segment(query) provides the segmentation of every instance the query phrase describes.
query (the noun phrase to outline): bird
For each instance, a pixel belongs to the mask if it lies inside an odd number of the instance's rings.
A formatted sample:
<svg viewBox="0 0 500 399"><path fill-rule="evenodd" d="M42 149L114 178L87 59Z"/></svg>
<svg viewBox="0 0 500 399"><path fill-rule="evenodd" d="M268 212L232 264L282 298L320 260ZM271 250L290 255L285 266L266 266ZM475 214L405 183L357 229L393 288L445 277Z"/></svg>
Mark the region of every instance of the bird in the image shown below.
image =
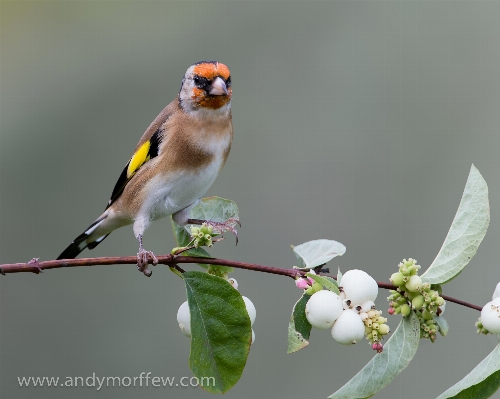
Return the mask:
<svg viewBox="0 0 500 399"><path fill-rule="evenodd" d="M98 245L114 230L132 224L134 234L140 244L137 259L137 268L148 277L152 274L147 265L150 260L154 266L159 262L153 252L143 248L143 235L151 222L171 215L174 222L183 227L189 223L200 224L205 221L189 218L189 213L211 186L226 162L232 145L233 129L231 108L232 90L230 70L225 64L215 61L200 61L190 66L183 77L180 90L176 98L162 110L146 130L118 178L104 212L59 255L58 259L73 259L86 248L93 249ZM222 231L226 229L234 231L229 224L212 222Z"/></svg>

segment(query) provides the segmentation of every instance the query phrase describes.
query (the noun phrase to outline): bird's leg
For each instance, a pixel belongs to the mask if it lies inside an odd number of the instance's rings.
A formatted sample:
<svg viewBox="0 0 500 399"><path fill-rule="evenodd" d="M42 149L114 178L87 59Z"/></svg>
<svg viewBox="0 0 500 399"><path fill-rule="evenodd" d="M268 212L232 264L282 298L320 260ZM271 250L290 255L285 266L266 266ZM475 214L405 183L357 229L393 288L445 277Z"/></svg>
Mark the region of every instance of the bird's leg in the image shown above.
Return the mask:
<svg viewBox="0 0 500 399"><path fill-rule="evenodd" d="M234 225L238 224L241 228L241 224L239 220L235 218L230 218L223 222L218 222L209 220L195 219L188 219L187 222L189 224L193 224L200 225L205 223L213 228L217 232L222 235L224 232L229 231L236 235L236 244L238 244L238 233Z"/></svg>
<svg viewBox="0 0 500 399"><path fill-rule="evenodd" d="M152 251L148 251L143 248L142 235L139 235L138 238L140 246L139 247L139 251L137 254L137 266L138 270L144 274L145 276L150 277L152 273L152 271L148 269L148 265L150 258L154 267L158 264L158 259Z"/></svg>

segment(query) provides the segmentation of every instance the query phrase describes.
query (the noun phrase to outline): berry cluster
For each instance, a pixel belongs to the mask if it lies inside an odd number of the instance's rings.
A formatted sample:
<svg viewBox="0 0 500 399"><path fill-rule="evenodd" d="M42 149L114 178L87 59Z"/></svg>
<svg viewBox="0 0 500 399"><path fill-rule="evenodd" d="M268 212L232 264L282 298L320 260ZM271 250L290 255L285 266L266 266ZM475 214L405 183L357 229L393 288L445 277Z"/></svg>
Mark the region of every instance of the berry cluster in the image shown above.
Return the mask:
<svg viewBox="0 0 500 399"><path fill-rule="evenodd" d="M409 258L408 260L404 259L398 266L400 271L392 274L390 280L398 289L390 291L391 295L387 298L390 302L389 314L401 314L405 317L409 316L412 310L414 311L419 318L421 326L420 334L422 338L427 338L434 342L439 328L435 322L434 317L439 316L444 311L445 303L444 299L440 296L439 287L434 288L428 283L423 283L418 273L420 266L416 264L416 259Z"/></svg>
<svg viewBox="0 0 500 399"><path fill-rule="evenodd" d="M217 234L213 234L213 227L205 222L200 227L192 226L191 229L191 236L193 244L195 248L202 246L206 246L210 247L213 245L212 238Z"/></svg>
<svg viewBox="0 0 500 399"><path fill-rule="evenodd" d="M389 326L384 323L388 320L381 316L381 311L375 310L374 302L378 293L378 286L375 280L364 271L355 269L347 272L342 276L339 284L340 294L324 289L320 283L314 281L310 278L297 280L296 284L300 288L304 288L306 294L312 295L305 307L306 318L313 327L320 329L331 329L331 334L335 341L344 345L353 345L365 337L372 344L372 348L378 352L382 352L383 347L380 341L389 331Z"/></svg>
<svg viewBox="0 0 500 399"><path fill-rule="evenodd" d="M389 326L385 323L387 322L387 318L381 316L382 311L374 309L374 304L367 312L363 312L366 308L368 304L365 304L360 315L364 323L365 327L365 331L366 339L372 344L372 348L378 352L381 352L383 347L380 341L384 335L387 335L390 331Z"/></svg>
<svg viewBox="0 0 500 399"><path fill-rule="evenodd" d="M187 301L185 301L178 310L177 316L177 320L180 328L183 334L187 337L191 338L191 332L190 313L189 306ZM253 303L246 296L242 296L248 314L251 322L252 327L254 323L256 318L256 309ZM235 278L231 278L227 281L236 289L238 288L238 284ZM252 337L251 344L255 343L255 334L252 328Z"/></svg>

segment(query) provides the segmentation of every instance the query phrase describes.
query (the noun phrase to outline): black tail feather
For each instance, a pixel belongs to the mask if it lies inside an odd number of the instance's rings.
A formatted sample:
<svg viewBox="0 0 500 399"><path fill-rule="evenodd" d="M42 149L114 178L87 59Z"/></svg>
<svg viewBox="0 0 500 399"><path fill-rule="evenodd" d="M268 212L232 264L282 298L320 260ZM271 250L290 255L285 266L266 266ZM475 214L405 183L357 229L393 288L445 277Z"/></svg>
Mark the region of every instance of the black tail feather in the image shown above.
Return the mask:
<svg viewBox="0 0 500 399"><path fill-rule="evenodd" d="M83 233L74 240L58 257L57 260L64 259L73 259L84 250L87 246L86 239L88 236L87 234Z"/></svg>
<svg viewBox="0 0 500 399"><path fill-rule="evenodd" d="M105 239L109 234L107 234L98 238L94 241L89 243L86 241L89 236L90 235L86 233L96 225L102 221L105 217L97 220L86 229L85 232L78 236L58 257L57 260L66 259L73 259L77 257L85 248L93 249Z"/></svg>

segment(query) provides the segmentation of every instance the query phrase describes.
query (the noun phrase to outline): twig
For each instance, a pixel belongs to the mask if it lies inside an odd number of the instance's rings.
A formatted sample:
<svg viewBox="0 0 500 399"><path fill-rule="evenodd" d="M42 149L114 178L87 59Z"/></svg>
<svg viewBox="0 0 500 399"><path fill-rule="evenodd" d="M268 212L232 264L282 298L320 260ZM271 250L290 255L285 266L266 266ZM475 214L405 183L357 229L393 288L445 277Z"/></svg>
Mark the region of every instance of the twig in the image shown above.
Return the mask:
<svg viewBox="0 0 500 399"><path fill-rule="evenodd" d="M103 265L108 265L137 264L137 256L130 256L128 257L109 257L87 258L60 260L38 261L34 262L7 264L0 265L0 274L4 275L12 273L25 273L30 272L39 274L42 270L70 267L92 266ZM164 255L158 257L158 263L170 266L182 273L185 271L176 264L194 263L227 266L236 268L286 276L295 279L300 276L303 276L308 272L297 269L288 269L223 259L183 256ZM476 305L454 298L448 296L442 295L445 300L451 302L480 311L483 309ZM381 282L377 282L378 286L385 289L397 289L391 283ZM335 276L329 276L335 279Z"/></svg>

